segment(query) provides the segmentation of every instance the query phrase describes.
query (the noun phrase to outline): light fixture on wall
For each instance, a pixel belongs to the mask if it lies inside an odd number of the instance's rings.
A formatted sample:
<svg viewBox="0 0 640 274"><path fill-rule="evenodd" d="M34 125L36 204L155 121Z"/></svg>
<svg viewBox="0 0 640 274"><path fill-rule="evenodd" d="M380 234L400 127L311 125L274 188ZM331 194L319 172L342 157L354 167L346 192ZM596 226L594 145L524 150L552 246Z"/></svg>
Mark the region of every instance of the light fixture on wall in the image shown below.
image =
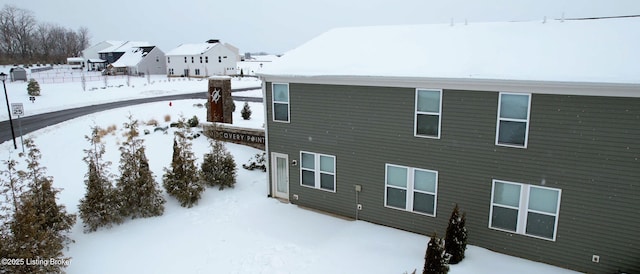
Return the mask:
<svg viewBox="0 0 640 274"><path fill-rule="evenodd" d="M292 160L291 163L292 166L297 166L297 160Z"/></svg>

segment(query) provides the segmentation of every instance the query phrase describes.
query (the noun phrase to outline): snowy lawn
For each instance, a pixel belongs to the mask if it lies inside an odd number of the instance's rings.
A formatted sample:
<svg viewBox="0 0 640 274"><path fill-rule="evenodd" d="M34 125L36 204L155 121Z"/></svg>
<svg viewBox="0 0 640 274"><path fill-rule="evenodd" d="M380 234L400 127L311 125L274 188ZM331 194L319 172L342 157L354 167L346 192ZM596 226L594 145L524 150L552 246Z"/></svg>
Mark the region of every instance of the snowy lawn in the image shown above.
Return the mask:
<svg viewBox="0 0 640 274"><path fill-rule="evenodd" d="M6 80L6 88L10 103L23 103L24 111L26 116L64 109L111 102L116 101L187 93L204 92L208 89L208 79L168 78L163 75L152 75L148 77L131 77L127 86L127 78L123 76L108 79L107 84L103 81L87 81L84 91L80 81L73 82L46 84L40 84L41 90L41 95L36 97L35 102L31 102L27 93L27 82L21 81L11 82ZM232 89L241 88L256 87L257 91L249 91L236 93L232 95L255 97L261 97L261 80L254 78L232 78ZM0 114L0 121L8 120L4 92L0 92L2 102ZM0 71L8 70L8 67L0 67Z"/></svg>
<svg viewBox="0 0 640 274"><path fill-rule="evenodd" d="M410 272L416 269L421 273L428 237L361 221L352 221L305 209L267 197L267 174L260 171L249 171L240 167L261 150L229 143L225 146L234 155L238 169L237 187L220 191L216 188L207 188L198 205L189 209L180 207L176 200L165 195L167 202L164 215L156 218L129 220L120 225L88 234L83 233L82 223L79 218L70 235L75 241L64 254L73 258L67 273L397 273ZM119 158L118 146L122 139L122 125L130 114L142 123L155 119L163 126L168 125L163 119L168 114L174 122L181 115L188 119L197 114L201 122L207 120L204 108L193 106L203 100L179 100L169 106L168 102L159 102L111 110L82 117L28 134L42 151L41 165L48 168L47 175L54 176L54 186L63 189L59 196L59 202L66 205L68 212L78 213L77 206L85 191L84 181L87 165L82 161L83 151L89 145L83 137L91 132L90 127L95 125L105 128L115 124L117 132L104 138L108 148L104 159L112 162L112 173L116 175ZM452 274L479 273L530 274L547 273L576 273L544 264L504 255L469 245L464 262L450 267ZM142 126L140 130L149 129L151 133L144 136L147 154L156 179L160 184L164 167L170 166L173 136L172 128L167 134L153 131L153 126ZM262 103L249 103L253 112L251 121L244 121L238 116L242 102L236 102L238 109L233 117L239 126L261 128L264 121ZM209 151L208 141L203 136L194 140L193 148L199 164L204 153ZM18 157L9 140L0 145L0 160ZM185 81L182 88L176 84L175 90L187 90L191 84L199 81ZM42 87L52 93L59 92L50 87ZM171 92L158 89L158 94ZM133 93L144 93L136 88ZM75 104L83 104L79 99Z"/></svg>

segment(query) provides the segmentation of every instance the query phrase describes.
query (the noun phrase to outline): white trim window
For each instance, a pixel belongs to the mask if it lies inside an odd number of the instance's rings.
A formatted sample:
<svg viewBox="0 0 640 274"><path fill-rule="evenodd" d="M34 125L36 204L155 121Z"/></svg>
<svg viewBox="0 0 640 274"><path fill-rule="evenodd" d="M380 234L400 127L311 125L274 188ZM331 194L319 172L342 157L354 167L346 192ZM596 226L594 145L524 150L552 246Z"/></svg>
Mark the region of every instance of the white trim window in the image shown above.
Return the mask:
<svg viewBox="0 0 640 274"><path fill-rule="evenodd" d="M415 102L414 132L414 136L419 137L435 138L440 139L442 99L442 90L416 89Z"/></svg>
<svg viewBox="0 0 640 274"><path fill-rule="evenodd" d="M437 171L402 166L390 164L386 164L385 169L385 207L393 208L430 216L435 217L436 215L437 195L438 175Z"/></svg>
<svg viewBox="0 0 640 274"><path fill-rule="evenodd" d="M272 105L273 121L280 122L289 122L290 113L289 94L289 85L285 83L272 83Z"/></svg>
<svg viewBox="0 0 640 274"><path fill-rule="evenodd" d="M499 96L498 109L498 115L496 131L496 145L523 148L527 147L528 140L529 122L531 103L531 94L503 93L501 92Z"/></svg>
<svg viewBox="0 0 640 274"><path fill-rule="evenodd" d="M561 195L561 189L551 188L512 182L497 180L493 180L492 187L491 207L490 212L489 227L498 230L521 234L543 239L555 241L557 232L558 221Z"/></svg>
<svg viewBox="0 0 640 274"><path fill-rule="evenodd" d="M300 151L300 182L301 186L313 188L333 192L335 192L336 186L336 156Z"/></svg>

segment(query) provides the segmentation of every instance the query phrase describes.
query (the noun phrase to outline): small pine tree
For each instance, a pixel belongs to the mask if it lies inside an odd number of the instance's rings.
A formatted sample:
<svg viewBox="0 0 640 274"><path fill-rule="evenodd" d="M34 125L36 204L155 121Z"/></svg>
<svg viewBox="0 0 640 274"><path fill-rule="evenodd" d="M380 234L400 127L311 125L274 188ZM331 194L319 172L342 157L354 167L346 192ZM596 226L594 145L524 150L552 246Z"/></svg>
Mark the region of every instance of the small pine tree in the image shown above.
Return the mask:
<svg viewBox="0 0 640 274"><path fill-rule="evenodd" d="M425 262L423 272L423 274L444 274L448 273L449 269L448 261L445 252L444 247L444 243L443 239L437 237L436 233L434 233L429 241L425 256Z"/></svg>
<svg viewBox="0 0 640 274"><path fill-rule="evenodd" d="M248 103L249 102L245 102L242 110L241 111L241 116L242 116L244 120L249 120L251 116L252 112Z"/></svg>
<svg viewBox="0 0 640 274"><path fill-rule="evenodd" d="M450 255L449 262L451 264L456 264L463 260L465 256L465 252L467 243L467 230L465 226L466 218L466 213L460 213L458 205L456 204L451 215L447 229L445 239L445 250L449 257Z"/></svg>
<svg viewBox="0 0 640 274"><path fill-rule="evenodd" d="M76 216L72 214L67 214L64 206L56 204L56 196L59 190L52 187L52 178L45 175L46 168L40 166L39 161L41 157L40 152L31 138L27 138L24 143L29 150L27 157L27 170L19 172L19 177L27 183L29 190L21 195L20 202L11 226L15 248L12 255L16 258L62 258L63 254L62 250L71 240L68 235L76 220ZM57 265L32 265L19 269L25 273L42 272L61 272L64 265Z"/></svg>
<svg viewBox="0 0 640 274"><path fill-rule="evenodd" d="M38 82L33 78L31 78L28 83L27 87L28 95L33 96L39 96L40 94L40 87Z"/></svg>
<svg viewBox="0 0 640 274"><path fill-rule="evenodd" d="M19 198L23 192L24 186L23 182L18 177L16 167L18 163L16 160L11 159L2 162L7 166L7 170L0 171L0 175L4 174L4 176L0 176L0 195L4 197L4 202L0 202L0 258L11 258L13 252L16 248L14 244L13 235L11 231L10 224L14 222L14 218L19 206ZM4 273L1 270L0 273Z"/></svg>
<svg viewBox="0 0 640 274"><path fill-rule="evenodd" d="M177 198L182 207L191 207L196 204L200 198L204 188L198 177L197 167L195 163L195 156L191 148L191 144L186 136L188 128L182 128L182 130L176 131L174 139L171 169L164 168L165 173L163 176L163 185L168 194Z"/></svg>
<svg viewBox="0 0 640 274"><path fill-rule="evenodd" d="M197 116L195 114L193 117L188 120L186 124L190 127L197 127L199 124L199 120ZM184 121L181 121L178 123L185 124Z"/></svg>
<svg viewBox="0 0 640 274"><path fill-rule="evenodd" d="M129 122L124 124L124 127L129 130L125 134L126 140L120 148L121 153L120 168L121 175L116 184L120 199L120 213L122 217L131 217L131 218L159 216L163 214L165 201L149 167L148 160L146 156L143 141L139 136L138 125L138 121L133 119L130 115Z"/></svg>
<svg viewBox="0 0 640 274"><path fill-rule="evenodd" d="M201 163L200 177L203 182L209 186L219 186L220 191L226 187L233 187L236 182L236 173L237 169L235 161L233 157L226 149L223 142L216 140L211 143L212 152L205 155L202 165Z"/></svg>
<svg viewBox="0 0 640 274"><path fill-rule="evenodd" d="M91 232L95 231L100 227L110 227L111 225L121 223L123 219L119 213L119 207L118 194L111 181L113 176L108 171L111 163L107 161L103 161L102 157L105 152L105 145L101 143L99 133L98 135L99 128L95 127L92 130L92 137L84 136L90 143L92 147L85 150L86 155L84 160L88 165L88 172L85 177L86 192L84 197L80 200L79 207L80 217L83 221L85 232Z"/></svg>
<svg viewBox="0 0 640 274"><path fill-rule="evenodd" d="M22 181L17 177L18 173L16 169L18 162L14 159L3 161L3 162L7 167L7 169L0 172L0 174L5 174L5 177L2 177L0 177L0 192L5 198L6 203L0 203L0 210L3 212L8 212L14 214L18 207L19 197L23 192L24 186ZM3 180L6 178L7 181Z"/></svg>

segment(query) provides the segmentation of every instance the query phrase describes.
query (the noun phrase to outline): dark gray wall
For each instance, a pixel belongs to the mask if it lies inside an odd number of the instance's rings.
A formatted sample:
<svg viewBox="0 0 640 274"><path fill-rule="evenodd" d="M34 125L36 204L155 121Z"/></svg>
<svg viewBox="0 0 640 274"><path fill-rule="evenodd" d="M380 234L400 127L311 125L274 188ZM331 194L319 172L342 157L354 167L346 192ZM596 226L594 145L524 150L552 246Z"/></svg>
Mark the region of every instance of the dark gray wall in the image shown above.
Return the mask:
<svg viewBox="0 0 640 274"><path fill-rule="evenodd" d="M299 166L290 166L290 198L296 193L299 198L290 202L354 218L356 207L354 185L362 184L360 219L427 235L435 231L443 237L451 210L456 202L466 212L470 243L503 253L585 272L610 273L620 270L632 273L640 272L640 220L640 99L532 94L528 149L495 146L495 139L498 92L443 90L441 139L418 138L413 136L415 89L405 88L290 84L290 123L274 123L271 117L271 83L267 83L268 150L288 154L290 160L299 159L300 150L336 155L336 194L300 186ZM496 230L488 228L492 179L497 179L562 189L556 242ZM437 209L436 218L384 207L385 162L439 171ZM593 254L600 255L600 263L591 263Z"/></svg>

